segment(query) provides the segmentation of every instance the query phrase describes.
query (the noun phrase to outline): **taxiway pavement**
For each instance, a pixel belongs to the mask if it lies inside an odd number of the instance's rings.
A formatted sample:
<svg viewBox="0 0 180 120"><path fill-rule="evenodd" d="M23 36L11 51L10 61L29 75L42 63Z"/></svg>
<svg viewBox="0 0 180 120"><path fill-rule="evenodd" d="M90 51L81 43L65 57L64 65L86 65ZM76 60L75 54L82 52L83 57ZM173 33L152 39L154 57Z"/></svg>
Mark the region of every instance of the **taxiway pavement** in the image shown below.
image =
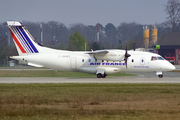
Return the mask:
<svg viewBox="0 0 180 120"><path fill-rule="evenodd" d="M178 72L165 72L163 78L158 78L155 73L134 73L132 74L137 74L137 76L133 76L119 77L115 77L97 78L96 77L90 78L70 78L52 77L0 77L0 83L6 83L10 84L12 83L19 84L36 83L180 83L180 73Z"/></svg>

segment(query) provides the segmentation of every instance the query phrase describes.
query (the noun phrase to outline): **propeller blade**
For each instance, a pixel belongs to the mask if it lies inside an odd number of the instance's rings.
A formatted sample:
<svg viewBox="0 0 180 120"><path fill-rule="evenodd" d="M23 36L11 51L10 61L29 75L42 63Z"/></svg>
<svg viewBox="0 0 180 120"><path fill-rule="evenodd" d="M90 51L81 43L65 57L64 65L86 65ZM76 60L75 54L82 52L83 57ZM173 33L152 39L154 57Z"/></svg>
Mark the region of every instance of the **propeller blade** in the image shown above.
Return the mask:
<svg viewBox="0 0 180 120"><path fill-rule="evenodd" d="M127 58L125 58L125 62L126 68L127 70Z"/></svg>
<svg viewBox="0 0 180 120"><path fill-rule="evenodd" d="M128 57L132 56L131 55L127 53L127 45L126 47L125 58L126 70L127 68L127 61Z"/></svg>
<svg viewBox="0 0 180 120"><path fill-rule="evenodd" d="M133 49L135 52L136 46L136 44L133 40Z"/></svg>

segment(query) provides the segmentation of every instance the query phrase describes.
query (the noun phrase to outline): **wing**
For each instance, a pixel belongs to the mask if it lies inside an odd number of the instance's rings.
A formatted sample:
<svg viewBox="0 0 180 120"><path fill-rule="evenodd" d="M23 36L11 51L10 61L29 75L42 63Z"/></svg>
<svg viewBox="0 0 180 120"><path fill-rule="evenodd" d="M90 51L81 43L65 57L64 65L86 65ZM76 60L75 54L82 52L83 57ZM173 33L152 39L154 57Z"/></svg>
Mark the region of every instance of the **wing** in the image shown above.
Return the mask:
<svg viewBox="0 0 180 120"><path fill-rule="evenodd" d="M100 51L94 51L84 53L86 54L104 54L104 55L110 52L106 50L102 50Z"/></svg>
<svg viewBox="0 0 180 120"><path fill-rule="evenodd" d="M84 53L87 54L93 55L93 56L96 60L100 60L113 61L119 61L124 60L124 52L113 51L111 50L112 51L106 50L101 50L97 51L93 51Z"/></svg>

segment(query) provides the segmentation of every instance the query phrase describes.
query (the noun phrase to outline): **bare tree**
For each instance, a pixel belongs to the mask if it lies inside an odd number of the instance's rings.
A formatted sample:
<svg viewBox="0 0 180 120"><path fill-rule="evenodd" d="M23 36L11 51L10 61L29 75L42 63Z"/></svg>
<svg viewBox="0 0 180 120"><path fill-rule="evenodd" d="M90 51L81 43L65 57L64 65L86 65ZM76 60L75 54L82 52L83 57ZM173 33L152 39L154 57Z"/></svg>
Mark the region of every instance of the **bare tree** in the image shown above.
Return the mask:
<svg viewBox="0 0 180 120"><path fill-rule="evenodd" d="M167 20L165 23L165 25L170 26L173 32L177 31L180 25L180 1L178 0L168 0L167 5L165 5L165 12L167 13L168 17L166 18Z"/></svg>

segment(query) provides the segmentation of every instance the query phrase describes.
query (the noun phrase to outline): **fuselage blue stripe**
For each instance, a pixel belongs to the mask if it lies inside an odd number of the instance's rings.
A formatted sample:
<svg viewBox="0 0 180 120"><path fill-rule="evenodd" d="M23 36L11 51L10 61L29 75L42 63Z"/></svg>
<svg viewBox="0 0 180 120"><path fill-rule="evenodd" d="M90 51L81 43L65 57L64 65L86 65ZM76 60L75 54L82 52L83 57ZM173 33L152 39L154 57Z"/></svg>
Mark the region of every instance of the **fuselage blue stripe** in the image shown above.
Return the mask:
<svg viewBox="0 0 180 120"><path fill-rule="evenodd" d="M17 31L21 34L20 35L24 41L26 45L27 45L31 52L32 53L34 53L33 49L31 47L28 43L28 41L23 34L22 29L22 27L17 27Z"/></svg>
<svg viewBox="0 0 180 120"><path fill-rule="evenodd" d="M38 53L38 51L32 42L29 38L28 36L22 28L21 26L20 29L26 39L30 45L32 49L33 49L35 53Z"/></svg>

